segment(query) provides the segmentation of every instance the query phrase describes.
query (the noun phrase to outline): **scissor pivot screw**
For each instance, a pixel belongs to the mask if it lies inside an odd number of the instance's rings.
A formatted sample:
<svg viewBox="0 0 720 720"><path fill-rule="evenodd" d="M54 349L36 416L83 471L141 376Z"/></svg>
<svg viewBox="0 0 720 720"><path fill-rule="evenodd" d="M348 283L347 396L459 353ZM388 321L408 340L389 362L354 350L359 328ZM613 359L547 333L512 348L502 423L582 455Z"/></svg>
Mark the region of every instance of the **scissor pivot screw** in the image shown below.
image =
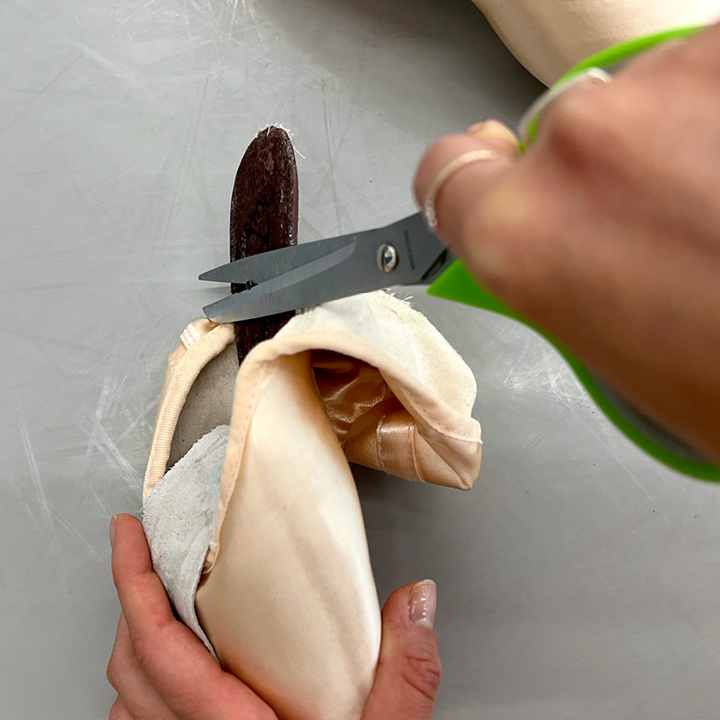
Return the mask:
<svg viewBox="0 0 720 720"><path fill-rule="evenodd" d="M379 268L383 271L388 273L391 272L397 268L399 261L398 253L395 247L391 244L384 244L377 250L377 263Z"/></svg>

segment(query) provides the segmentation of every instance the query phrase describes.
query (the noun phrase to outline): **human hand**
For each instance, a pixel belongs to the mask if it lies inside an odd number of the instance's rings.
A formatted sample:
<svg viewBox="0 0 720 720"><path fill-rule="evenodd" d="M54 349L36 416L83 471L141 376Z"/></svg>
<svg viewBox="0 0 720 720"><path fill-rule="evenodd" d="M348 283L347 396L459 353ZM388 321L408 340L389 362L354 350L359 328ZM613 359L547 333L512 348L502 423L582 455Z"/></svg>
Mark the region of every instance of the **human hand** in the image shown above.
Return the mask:
<svg viewBox="0 0 720 720"><path fill-rule="evenodd" d="M435 197L439 234L487 288L556 337L637 406L715 460L720 460L720 111L720 25L715 25L689 40L665 45L633 61L608 84L587 81L563 93L543 114L536 143L521 158L514 136L501 123L491 122L436 142L422 159L415 180L415 195L422 206L435 176L454 159L470 150L493 149L498 158L469 164L451 175Z"/></svg>
<svg viewBox="0 0 720 720"><path fill-rule="evenodd" d="M161 581L152 568L150 554L141 523L134 517L123 514L115 517L111 525L112 570L122 609L117 635L107 671L109 681L119 695L110 711L110 720L277 720L277 716L269 706L238 678L222 670L199 639L175 617ZM367 702L362 720L430 720L441 672L433 625L435 611L435 585L427 582L407 585L394 592L387 601L383 610L382 646L376 679Z"/></svg>

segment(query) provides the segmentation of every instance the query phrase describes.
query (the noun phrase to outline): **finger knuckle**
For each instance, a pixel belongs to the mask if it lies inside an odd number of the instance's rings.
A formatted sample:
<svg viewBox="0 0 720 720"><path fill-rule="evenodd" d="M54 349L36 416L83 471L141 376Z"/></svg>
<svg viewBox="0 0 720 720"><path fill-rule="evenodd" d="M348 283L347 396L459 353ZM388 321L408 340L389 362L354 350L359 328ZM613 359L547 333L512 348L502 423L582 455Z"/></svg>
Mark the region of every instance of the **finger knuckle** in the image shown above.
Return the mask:
<svg viewBox="0 0 720 720"><path fill-rule="evenodd" d="M152 668L156 662L157 654L155 649L157 641L156 638L147 636L143 634L132 638L132 653L139 666L143 668Z"/></svg>
<svg viewBox="0 0 720 720"><path fill-rule="evenodd" d="M446 155L448 151L454 149L457 135L446 135L434 141L427 150L425 157L428 158L442 157Z"/></svg>
<svg viewBox="0 0 720 720"><path fill-rule="evenodd" d="M548 117L547 127L548 139L547 148L554 161L570 171L573 180L589 179L609 169L623 176L623 169L639 159L637 151L638 139L647 136L647 124L656 113L661 112L664 102L654 90L649 90L642 82L627 82L623 84L601 86L591 92L575 95L561 101Z"/></svg>
<svg viewBox="0 0 720 720"><path fill-rule="evenodd" d="M420 165L428 171L433 170L430 174L434 176L444 166L467 149L468 138L458 134L443 136L431 144L424 155Z"/></svg>
<svg viewBox="0 0 720 720"><path fill-rule="evenodd" d="M591 168L598 168L617 161L622 157L628 137L634 137L637 100L633 95L633 88L621 88L611 85L601 85L595 88L578 92L569 91L567 96L561 96L549 107L541 122L540 131L545 136L545 148L557 166L558 163L570 169L576 178Z"/></svg>
<svg viewBox="0 0 720 720"><path fill-rule="evenodd" d="M156 668L166 665L167 661L165 648L171 646L179 647L179 653L188 647L188 639L184 637L178 646L179 639L173 633L173 629L170 624L163 621L156 623L151 627L145 629L141 632L131 633L130 642L133 661L142 671L152 675Z"/></svg>
<svg viewBox="0 0 720 720"><path fill-rule="evenodd" d="M106 677L111 686L117 691L120 679L120 670L119 665L120 663L115 653L113 653L108 663L106 671Z"/></svg>
<svg viewBox="0 0 720 720"><path fill-rule="evenodd" d="M434 701L440 682L442 670L441 663L436 651L429 647L419 647L407 652L404 659L402 676L404 681L416 692L430 701Z"/></svg>
<svg viewBox="0 0 720 720"><path fill-rule="evenodd" d="M547 145L551 152L559 159L576 159L583 156L591 151L594 144L592 140L601 129L597 126L596 103L591 103L589 97L585 94L580 95L572 94L565 97L561 97L552 104L542 119L541 129L547 140Z"/></svg>
<svg viewBox="0 0 720 720"><path fill-rule="evenodd" d="M441 138L433 143L425 152L420 162L415 175L414 182L414 189L417 198L420 203L425 202L427 193L435 173L434 169L439 163L439 158L442 158L446 153L446 138Z"/></svg>
<svg viewBox="0 0 720 720"><path fill-rule="evenodd" d="M709 50L709 45L691 40L686 42L674 41L674 52L671 61L670 70L675 71L678 75L682 74L686 81L695 73L712 77L717 81L717 72L712 71L715 65L712 61L712 54Z"/></svg>

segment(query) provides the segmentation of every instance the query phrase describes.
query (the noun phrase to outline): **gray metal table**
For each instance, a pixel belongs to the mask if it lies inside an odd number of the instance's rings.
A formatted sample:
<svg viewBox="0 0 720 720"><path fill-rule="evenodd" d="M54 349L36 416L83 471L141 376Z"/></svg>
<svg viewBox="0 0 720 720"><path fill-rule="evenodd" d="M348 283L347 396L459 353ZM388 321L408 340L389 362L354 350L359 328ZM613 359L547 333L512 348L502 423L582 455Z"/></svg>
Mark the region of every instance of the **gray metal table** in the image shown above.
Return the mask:
<svg viewBox="0 0 720 720"><path fill-rule="evenodd" d="M119 611L109 573L108 521L114 512L139 510L141 480L165 359L183 327L213 295L193 278L226 258L229 197L236 165L254 133L269 122L292 129L299 157L302 241L392 221L413 210L408 184L419 156L432 138L492 115L513 123L541 88L510 56L468 0L127 0L123 2L8 0L0 5L0 297L0 454L0 716L4 719L96 720L105 716L114 696L103 675ZM445 670L436 716L442 720L626 720L717 717L720 689L717 655L720 583L720 512L718 491L667 472L632 447L601 417L556 354L533 334L498 316L419 297L415 301L467 359L479 381L476 415L484 425L485 455L481 477L470 495L358 472L380 594L412 579L432 576L440 585L439 633Z"/></svg>

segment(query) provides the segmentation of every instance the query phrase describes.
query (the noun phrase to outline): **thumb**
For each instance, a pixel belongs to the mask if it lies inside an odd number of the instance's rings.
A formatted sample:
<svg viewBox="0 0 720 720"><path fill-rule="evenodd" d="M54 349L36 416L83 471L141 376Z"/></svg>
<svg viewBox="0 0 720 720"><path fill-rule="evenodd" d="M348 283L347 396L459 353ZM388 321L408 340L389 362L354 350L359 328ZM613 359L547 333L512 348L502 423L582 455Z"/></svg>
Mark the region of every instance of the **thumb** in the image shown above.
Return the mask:
<svg viewBox="0 0 720 720"><path fill-rule="evenodd" d="M495 155L477 160L461 166L450 174L437 189L433 201L437 223L436 232L449 247L472 267L476 265L477 239L472 224L477 217L478 208L488 194L520 158L517 138L505 125L497 121L491 120L471 126L464 134L450 135L437 140L427 151L418 166L414 182L415 197L420 207L424 208L437 178L451 163L467 153L480 150L491 150Z"/></svg>
<svg viewBox="0 0 720 720"><path fill-rule="evenodd" d="M430 720L440 680L441 668L433 626L435 615L437 593L435 583L429 579L419 583L407 585L395 591L388 599L382 611L382 641L376 678L366 704L362 720Z"/></svg>

